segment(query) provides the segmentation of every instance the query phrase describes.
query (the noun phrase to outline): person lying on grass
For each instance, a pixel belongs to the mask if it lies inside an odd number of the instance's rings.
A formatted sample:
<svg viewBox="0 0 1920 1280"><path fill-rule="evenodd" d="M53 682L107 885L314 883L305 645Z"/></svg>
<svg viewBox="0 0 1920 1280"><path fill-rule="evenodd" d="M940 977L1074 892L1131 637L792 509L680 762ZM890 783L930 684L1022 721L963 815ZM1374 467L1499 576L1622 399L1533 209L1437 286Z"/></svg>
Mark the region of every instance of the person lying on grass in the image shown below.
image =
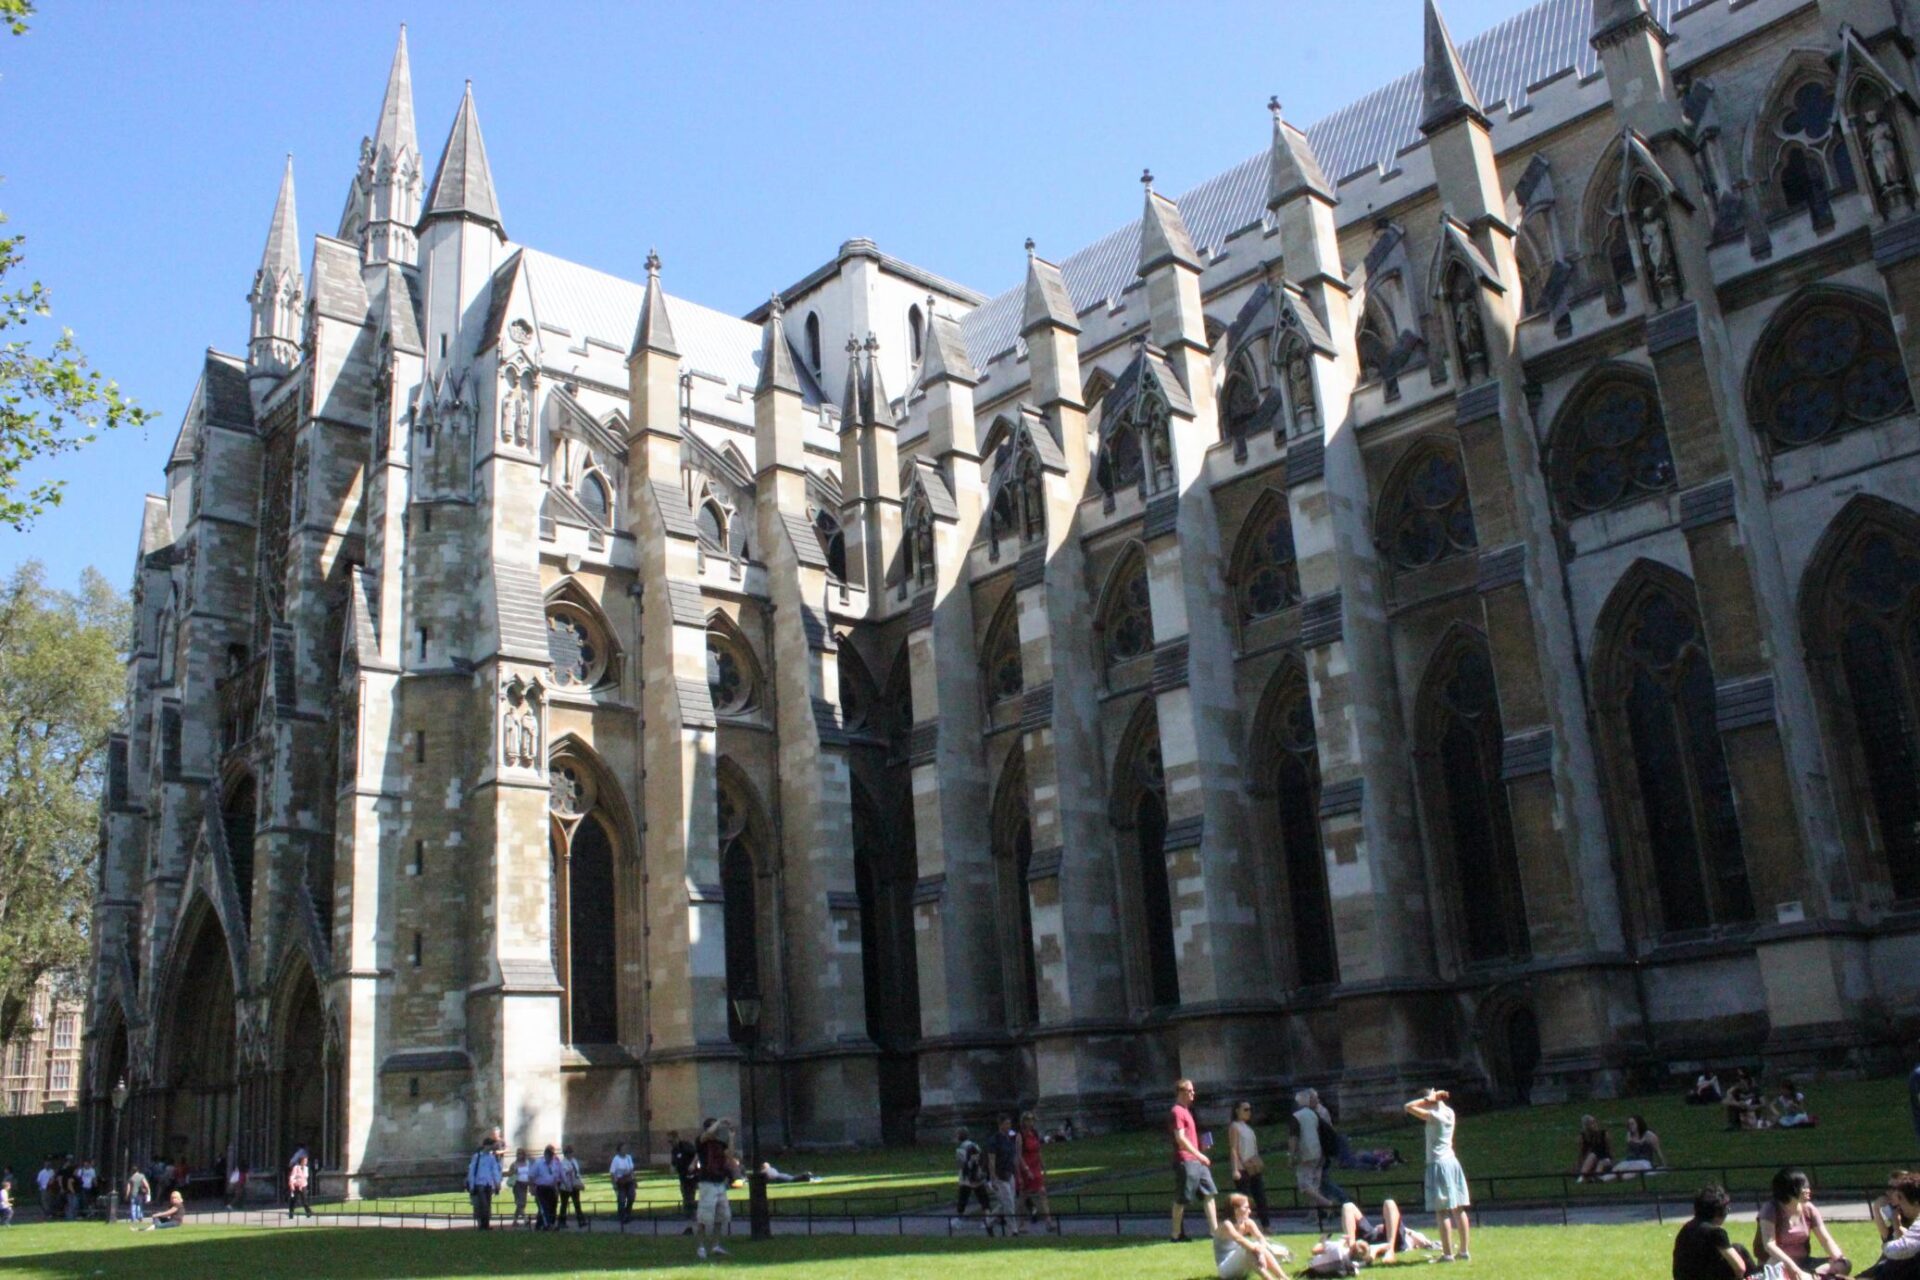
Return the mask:
<svg viewBox="0 0 1920 1280"><path fill-rule="evenodd" d="M1256 1276L1271 1280L1283 1280L1282 1264L1291 1260L1291 1253L1286 1246L1267 1238L1252 1215L1250 1198L1238 1192L1227 1196L1229 1210L1214 1230L1214 1247L1217 1274L1221 1280L1244 1280Z"/></svg>
<svg viewBox="0 0 1920 1280"><path fill-rule="evenodd" d="M1341 1204L1342 1232L1316 1245L1307 1267L1307 1274L1318 1276L1350 1275L1362 1265L1394 1263L1402 1253L1440 1248L1438 1242L1405 1225L1398 1204L1390 1198L1383 1201L1379 1221L1370 1220L1357 1204L1350 1201Z"/></svg>

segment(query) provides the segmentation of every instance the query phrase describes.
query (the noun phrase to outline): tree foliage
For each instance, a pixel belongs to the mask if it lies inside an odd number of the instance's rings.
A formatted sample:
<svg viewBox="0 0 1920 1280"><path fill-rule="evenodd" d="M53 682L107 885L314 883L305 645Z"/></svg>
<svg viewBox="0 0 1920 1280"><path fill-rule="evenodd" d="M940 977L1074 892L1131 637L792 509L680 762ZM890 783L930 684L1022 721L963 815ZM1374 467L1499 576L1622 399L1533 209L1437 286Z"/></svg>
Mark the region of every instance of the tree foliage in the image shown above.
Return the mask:
<svg viewBox="0 0 1920 1280"><path fill-rule="evenodd" d="M25 236L0 236L0 351L0 521L24 532L41 513L60 502L65 481L47 480L27 488L22 470L31 461L72 451L92 441L100 430L144 423L153 415L125 396L114 382L90 366L68 329L43 350L19 331L51 313L50 294L39 280L23 284L8 278L22 262ZM34 10L32 0L0 0L0 23L17 36L25 33ZM8 221L0 212L0 226Z"/></svg>
<svg viewBox="0 0 1920 1280"><path fill-rule="evenodd" d="M123 647L131 624L130 605L97 571L87 569L77 595L48 588L41 566L31 561L0 583L0 1042L6 1038L21 1006L43 973L85 965L88 957L87 931L95 887L93 873L109 734L119 717L124 691Z"/></svg>

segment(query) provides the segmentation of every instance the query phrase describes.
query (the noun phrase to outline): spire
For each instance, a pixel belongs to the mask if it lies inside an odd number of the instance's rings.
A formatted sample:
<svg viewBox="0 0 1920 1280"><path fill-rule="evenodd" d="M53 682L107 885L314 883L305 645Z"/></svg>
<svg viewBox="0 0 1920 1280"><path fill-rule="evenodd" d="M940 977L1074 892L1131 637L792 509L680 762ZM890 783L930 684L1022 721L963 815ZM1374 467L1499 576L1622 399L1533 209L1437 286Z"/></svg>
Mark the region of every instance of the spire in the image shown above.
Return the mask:
<svg viewBox="0 0 1920 1280"><path fill-rule="evenodd" d="M1486 123L1478 97L1469 79L1458 51L1439 12L1436 0L1425 0L1424 61L1421 76L1421 130L1429 134L1464 116Z"/></svg>
<svg viewBox="0 0 1920 1280"><path fill-rule="evenodd" d="M842 400L842 431L850 430L864 423L863 400L863 381L860 354L860 343L857 337L850 333L847 340L847 374Z"/></svg>
<svg viewBox="0 0 1920 1280"><path fill-rule="evenodd" d="M665 293L660 284L661 261L657 253L650 250L646 260L647 279L643 301L629 356L630 360L645 350L669 356L678 356Z"/></svg>
<svg viewBox="0 0 1920 1280"><path fill-rule="evenodd" d="M427 197L421 223L444 217L466 218L492 227L501 238L505 237L469 80Z"/></svg>
<svg viewBox="0 0 1920 1280"><path fill-rule="evenodd" d="M878 353L879 344L876 336L870 331L864 343L866 372L863 390L863 409L865 413L865 421L873 425L891 429L895 426L890 401L884 389Z"/></svg>
<svg viewBox="0 0 1920 1280"><path fill-rule="evenodd" d="M404 153L418 154L419 150L416 131L406 28L402 23L373 141L376 155L395 160Z"/></svg>
<svg viewBox="0 0 1920 1280"><path fill-rule="evenodd" d="M1337 200L1305 135L1284 120L1278 97L1270 97L1268 105L1274 123L1270 158L1267 207L1275 208L1303 193L1316 196L1331 203Z"/></svg>
<svg viewBox="0 0 1920 1280"><path fill-rule="evenodd" d="M801 392L784 329L784 303L778 292L771 296L768 315L763 325L759 376L754 393L756 397L769 392L784 392L799 396Z"/></svg>
<svg viewBox="0 0 1920 1280"><path fill-rule="evenodd" d="M295 201L293 157L288 153L256 285L258 290L261 279L274 274L291 271L297 278L299 272L299 239Z"/></svg>
<svg viewBox="0 0 1920 1280"><path fill-rule="evenodd" d="M1187 228L1176 204L1152 190L1152 173L1144 172L1141 180L1145 188L1145 206L1142 220L1138 274L1144 276L1168 261L1199 271L1202 265Z"/></svg>
<svg viewBox="0 0 1920 1280"><path fill-rule="evenodd" d="M930 386L941 381L959 382L970 386L979 383L978 373L972 365L957 321L950 316L941 316L935 312L935 299L930 295L927 301L927 330L924 359L920 380L921 386Z"/></svg>
<svg viewBox="0 0 1920 1280"><path fill-rule="evenodd" d="M1052 326L1078 333L1077 316L1059 267L1033 253L1034 243L1030 238L1027 242L1028 256L1020 331L1023 336L1039 326Z"/></svg>

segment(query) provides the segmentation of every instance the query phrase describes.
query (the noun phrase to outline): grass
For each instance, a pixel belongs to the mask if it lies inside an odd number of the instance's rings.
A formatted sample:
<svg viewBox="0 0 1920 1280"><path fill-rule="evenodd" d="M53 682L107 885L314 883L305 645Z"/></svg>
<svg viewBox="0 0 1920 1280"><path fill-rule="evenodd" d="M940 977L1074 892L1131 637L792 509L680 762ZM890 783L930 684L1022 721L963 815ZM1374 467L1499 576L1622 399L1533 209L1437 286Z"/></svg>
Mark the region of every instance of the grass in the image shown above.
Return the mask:
<svg viewBox="0 0 1920 1280"><path fill-rule="evenodd" d="M1707 1174L1688 1172L1639 1181L1568 1186L1559 1176L1572 1168L1578 1119L1590 1111L1607 1122L1616 1154L1624 1153L1624 1117L1640 1113L1660 1136L1671 1166L1679 1170L1709 1169L1739 1194L1758 1191L1775 1168L1789 1164L1811 1167L1817 1185L1837 1189L1877 1183L1887 1170L1878 1166L1914 1150L1902 1078L1822 1083L1810 1095L1818 1128L1726 1133L1721 1109L1687 1107L1671 1093L1601 1102L1581 1101L1461 1115L1456 1148L1481 1201L1558 1197L1564 1193L1597 1200L1656 1192L1671 1199L1686 1199ZM790 1172L806 1168L824 1176L821 1182L770 1187L777 1211L811 1200L824 1211L845 1198L898 1198L900 1209L948 1203L954 1183L951 1152L945 1143L852 1152L773 1154L774 1163ZM1158 1197L1166 1187L1166 1139L1157 1131L1137 1130L1046 1147L1049 1182L1055 1194L1077 1193L1089 1212L1113 1212L1131 1207L1125 1197ZM1356 1147L1397 1147L1411 1163L1385 1173L1338 1170L1337 1181L1370 1203L1385 1193L1416 1201L1421 1172L1419 1125L1357 1125L1348 1135ZM1259 1125L1260 1142L1269 1159L1269 1195L1282 1204L1292 1184L1286 1163L1284 1118ZM466 1212L465 1196L454 1190L380 1202L411 1212ZM636 1203L642 1208L677 1205L679 1189L672 1177L651 1172L638 1179ZM591 1211L611 1211L614 1193L604 1174L590 1178L584 1198ZM1849 1161L1873 1162L1870 1167L1819 1169ZM877 1201L864 1211L888 1212L891 1205ZM1217 1138L1224 1142L1224 1125L1213 1124Z"/></svg>
<svg viewBox="0 0 1920 1280"><path fill-rule="evenodd" d="M691 1242L588 1233L545 1236L389 1229L278 1229L200 1227L190 1222L175 1232L136 1233L96 1224L31 1226L0 1229L0 1276L12 1280L202 1280L213 1277L361 1280L400 1276L437 1280L527 1276L612 1280L643 1267L662 1280L712 1277L719 1267L695 1263ZM1001 1241L855 1237L734 1241L734 1258L724 1266L782 1280L880 1280L905 1274L964 1275L982 1280L1022 1280L1040 1274L1052 1280L1091 1280L1119 1275L1147 1280L1200 1280L1213 1274L1207 1245L1095 1240ZM1467 1275L1477 1280L1603 1280L1666 1274L1674 1226L1508 1227L1478 1231ZM1839 1241L1861 1264L1874 1255L1871 1230L1862 1223L1838 1226ZM1309 1244L1303 1237L1284 1237L1300 1258Z"/></svg>

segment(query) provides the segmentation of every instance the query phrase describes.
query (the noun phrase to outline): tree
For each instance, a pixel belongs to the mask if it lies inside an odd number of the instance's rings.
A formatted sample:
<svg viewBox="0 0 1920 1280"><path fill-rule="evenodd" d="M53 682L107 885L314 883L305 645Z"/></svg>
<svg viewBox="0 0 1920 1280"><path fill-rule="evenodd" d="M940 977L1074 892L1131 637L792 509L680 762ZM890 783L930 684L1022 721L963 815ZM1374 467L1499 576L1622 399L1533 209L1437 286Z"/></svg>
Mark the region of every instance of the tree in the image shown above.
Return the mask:
<svg viewBox="0 0 1920 1280"><path fill-rule="evenodd" d="M125 674L123 649L131 623L130 604L96 570L86 570L77 595L48 588L41 565L28 561L0 586L0 1041L5 1041L34 985L43 973L85 965L88 953L87 932L95 887L92 871L97 844L108 735L118 720L123 700Z"/></svg>
<svg viewBox="0 0 1920 1280"><path fill-rule="evenodd" d="M25 336L9 336L0 343L0 521L24 532L43 511L60 503L65 481L47 480L24 490L23 467L35 459L70 452L92 441L100 430L144 423L154 415L123 395L116 384L91 366L67 329L43 353ZM15 331L51 313L50 294L39 280L22 285L7 278L23 261L24 236L0 236L0 333ZM16 36L25 33L34 10L32 0L0 0L0 21ZM8 221L0 211L0 226Z"/></svg>

